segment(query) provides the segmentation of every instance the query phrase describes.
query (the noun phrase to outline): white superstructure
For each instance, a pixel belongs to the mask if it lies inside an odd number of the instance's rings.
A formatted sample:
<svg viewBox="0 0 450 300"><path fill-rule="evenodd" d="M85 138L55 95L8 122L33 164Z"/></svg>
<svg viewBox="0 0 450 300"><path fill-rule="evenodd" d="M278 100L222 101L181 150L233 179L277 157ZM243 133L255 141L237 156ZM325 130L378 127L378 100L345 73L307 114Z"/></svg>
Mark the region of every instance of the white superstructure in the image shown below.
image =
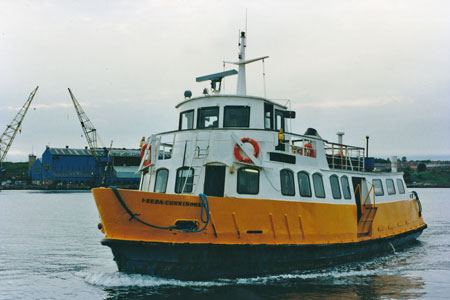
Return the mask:
<svg viewBox="0 0 450 300"><path fill-rule="evenodd" d="M267 58L267 56L245 61L245 33L241 32L239 60L233 63L239 66L237 91L236 95L227 95L215 93L192 98L188 97L176 106L179 116L179 125L177 130L151 136L147 142L152 147L147 147L140 168L142 175L140 190L144 191L196 195L203 193L214 196L313 202L343 204L373 203L375 196L377 202L387 202L405 199L406 190L401 173L376 173L367 169L364 148L351 146L343 144L343 132L338 132L338 143L332 143L322 139L316 130L310 128L303 135L291 133L286 119L295 118L295 112L291 111L285 106L265 98L246 95L245 64ZM220 82L223 77L234 74L229 71L202 77L199 81L210 80L215 83ZM354 199L357 194L369 196L358 199Z"/></svg>

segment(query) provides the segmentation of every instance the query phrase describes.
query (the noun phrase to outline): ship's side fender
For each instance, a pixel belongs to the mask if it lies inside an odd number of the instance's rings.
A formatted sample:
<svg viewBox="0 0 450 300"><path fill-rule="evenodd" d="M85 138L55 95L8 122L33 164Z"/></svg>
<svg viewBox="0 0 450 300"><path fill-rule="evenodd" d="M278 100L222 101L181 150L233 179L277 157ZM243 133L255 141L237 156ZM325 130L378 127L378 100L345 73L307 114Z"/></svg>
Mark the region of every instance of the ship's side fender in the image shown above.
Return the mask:
<svg viewBox="0 0 450 300"><path fill-rule="evenodd" d="M422 215L422 207L421 203L419 199L419 197L416 191L412 191L412 195L413 194L416 201L417 201L418 207L418 212L420 218Z"/></svg>

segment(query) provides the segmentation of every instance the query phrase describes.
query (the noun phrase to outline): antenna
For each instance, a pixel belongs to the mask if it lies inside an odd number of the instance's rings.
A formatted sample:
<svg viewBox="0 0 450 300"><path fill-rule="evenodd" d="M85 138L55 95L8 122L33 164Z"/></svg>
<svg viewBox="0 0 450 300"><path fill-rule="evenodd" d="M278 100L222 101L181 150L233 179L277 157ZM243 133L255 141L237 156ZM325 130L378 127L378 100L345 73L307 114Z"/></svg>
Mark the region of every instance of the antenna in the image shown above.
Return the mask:
<svg viewBox="0 0 450 300"><path fill-rule="evenodd" d="M246 7L245 21L245 32L248 33L247 26L247 13L248 9Z"/></svg>

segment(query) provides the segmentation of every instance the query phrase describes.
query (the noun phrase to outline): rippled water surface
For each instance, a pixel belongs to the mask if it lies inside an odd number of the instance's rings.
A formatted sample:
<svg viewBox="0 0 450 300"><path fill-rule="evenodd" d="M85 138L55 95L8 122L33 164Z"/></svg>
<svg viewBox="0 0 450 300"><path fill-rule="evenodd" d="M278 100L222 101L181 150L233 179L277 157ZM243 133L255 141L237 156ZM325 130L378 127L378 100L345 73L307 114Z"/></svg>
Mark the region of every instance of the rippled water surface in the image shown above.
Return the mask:
<svg viewBox="0 0 450 300"><path fill-rule="evenodd" d="M92 195L85 192L0 191L0 299L197 299L392 299L450 299L450 189L417 189L423 206L423 214L429 226L416 243L409 248L385 256L316 271L305 271L273 276L236 279L224 279L196 282L172 280L153 277L118 273L109 248L100 245L102 234L97 230L98 216Z"/></svg>

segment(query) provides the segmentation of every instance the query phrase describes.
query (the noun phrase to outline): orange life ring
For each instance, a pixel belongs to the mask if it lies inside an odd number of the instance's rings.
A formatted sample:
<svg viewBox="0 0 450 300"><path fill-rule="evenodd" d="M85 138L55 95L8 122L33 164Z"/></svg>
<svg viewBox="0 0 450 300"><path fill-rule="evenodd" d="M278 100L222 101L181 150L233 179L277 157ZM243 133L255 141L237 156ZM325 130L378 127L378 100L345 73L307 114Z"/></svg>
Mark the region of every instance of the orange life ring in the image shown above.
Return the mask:
<svg viewBox="0 0 450 300"><path fill-rule="evenodd" d="M254 154L255 158L258 158L260 151L259 145L254 139L246 138L242 138L241 141L243 143L249 143L253 146L254 150ZM239 146L236 142L234 149L234 153L235 157L239 162L248 163L252 163L252 160L248 157L244 159L240 152L239 147Z"/></svg>
<svg viewBox="0 0 450 300"><path fill-rule="evenodd" d="M150 144L148 159L147 158L144 162L144 166L147 166L151 164L151 151L152 147ZM144 157L145 151L148 146L148 143L146 143L142 146L141 151L141 161Z"/></svg>
<svg viewBox="0 0 450 300"><path fill-rule="evenodd" d="M315 158L315 151L314 151L312 146L311 143L306 143L308 144L305 144L303 148L305 149L305 156L309 156L313 158Z"/></svg>

